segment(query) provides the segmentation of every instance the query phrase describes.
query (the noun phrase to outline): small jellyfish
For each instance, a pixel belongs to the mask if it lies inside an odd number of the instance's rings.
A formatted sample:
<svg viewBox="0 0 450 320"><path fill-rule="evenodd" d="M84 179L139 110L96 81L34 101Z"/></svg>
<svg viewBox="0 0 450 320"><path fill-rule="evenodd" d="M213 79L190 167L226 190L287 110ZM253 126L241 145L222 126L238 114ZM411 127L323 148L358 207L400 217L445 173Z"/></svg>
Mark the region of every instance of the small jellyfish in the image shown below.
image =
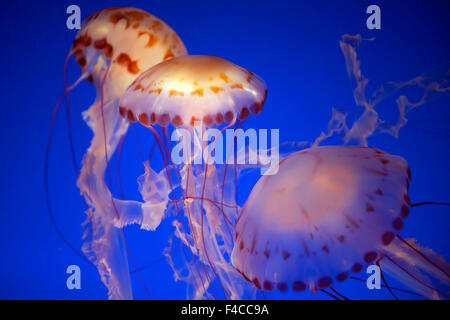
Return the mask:
<svg viewBox="0 0 450 320"><path fill-rule="evenodd" d="M178 220L174 221L176 235L189 250L185 254L188 276L184 278L172 263L177 279L182 279L188 283L193 298L218 297L218 293L221 288L226 298L240 298L242 293L240 276L229 263L229 258L233 244L233 225L238 213L238 207L235 200L235 177L227 173L227 161L209 161L212 156L212 149L217 151L222 148L221 132L235 124L241 123L251 114L260 114L265 100L267 91L263 80L251 72L219 57L198 55L179 57L160 63L141 74L127 90L120 100L120 115L132 122L138 121L152 132L157 142L167 170L167 181L172 184L172 188L180 187L180 199L173 199L171 203ZM179 141L169 155L169 124L173 124L172 141ZM157 124L162 130L162 136L154 129ZM180 217L183 210L187 223ZM180 154L181 162L173 159ZM223 125L220 130L210 127ZM121 220L126 221L129 217L123 216ZM214 288L214 277L218 286ZM198 156L204 161L197 162ZM173 168L176 174L171 174Z"/></svg>
<svg viewBox="0 0 450 320"><path fill-rule="evenodd" d="M77 184L86 203L88 218L86 222L87 229L84 238L83 251L96 266L107 289L109 298L114 299L131 299L132 295L129 274L126 247L121 229L114 226L119 211L126 210L134 213L137 218L143 204L137 202L114 199L104 180L105 174L109 178L108 162L128 128L128 122L119 116L118 107L119 98L142 71L160 62L178 56L187 54L185 47L179 37L165 22L142 10L130 7L117 7L101 10L91 15L85 20L74 41L64 66L64 85L67 60L73 55L82 69L81 77L71 87L66 87L55 108L47 151L47 162L53 127L54 116L63 98L80 82L85 79L94 84L97 90L97 94L94 104L82 115L94 134L90 146L83 159L81 171L78 176L77 164L74 160L77 177ZM144 180L151 176L155 180L159 175L147 168ZM161 195L147 194L146 203L152 200L161 200ZM154 206L154 210L163 212L165 206Z"/></svg>
<svg viewBox="0 0 450 320"><path fill-rule="evenodd" d="M397 233L401 230L412 206L408 194L410 172L407 162L402 158L373 148L356 146L322 146L307 149L294 153L281 161L278 174L262 176L253 189L242 209L235 228L235 244L232 254L232 263L244 278L259 288L268 291L274 290L300 292L308 288L314 293L332 287L333 283L341 282L363 269L364 264L377 263L383 271L395 274L397 279L421 295L431 298L448 298L450 265L430 250L421 248L412 241L401 238ZM427 275L446 285L447 291L443 292L432 285Z"/></svg>

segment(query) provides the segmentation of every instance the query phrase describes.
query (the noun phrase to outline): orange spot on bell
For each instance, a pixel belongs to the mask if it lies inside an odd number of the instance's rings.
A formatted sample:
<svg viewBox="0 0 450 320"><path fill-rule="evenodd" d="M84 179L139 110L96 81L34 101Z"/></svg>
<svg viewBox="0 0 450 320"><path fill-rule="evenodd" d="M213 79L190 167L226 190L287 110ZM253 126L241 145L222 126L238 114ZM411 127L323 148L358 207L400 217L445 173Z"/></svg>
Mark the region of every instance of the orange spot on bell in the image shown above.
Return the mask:
<svg viewBox="0 0 450 320"><path fill-rule="evenodd" d="M124 53L122 53L118 56L117 60L118 64L123 65L129 66L128 65L131 61L131 60L128 54Z"/></svg>
<svg viewBox="0 0 450 320"><path fill-rule="evenodd" d="M239 83L235 84L234 84L230 86L230 88L235 89L243 89L243 85Z"/></svg>
<svg viewBox="0 0 450 320"><path fill-rule="evenodd" d="M174 90L170 90L169 92L169 96L176 95L184 96L184 93L180 91Z"/></svg>
<svg viewBox="0 0 450 320"><path fill-rule="evenodd" d="M136 122L136 119L132 111L130 110L128 110L127 117L130 122Z"/></svg>
<svg viewBox="0 0 450 320"><path fill-rule="evenodd" d="M161 21L157 20L156 20L152 23L151 28L152 28L157 30L162 28L162 24Z"/></svg>
<svg viewBox="0 0 450 320"><path fill-rule="evenodd" d="M223 91L224 89L222 87L212 86L211 85L210 90L211 90L215 93L217 94L219 91Z"/></svg>
<svg viewBox="0 0 450 320"><path fill-rule="evenodd" d="M146 46L149 47L151 47L157 42L158 38L156 36L149 32L142 31L138 33L138 37L139 37L146 34L147 35L149 36L149 41L148 41Z"/></svg>
<svg viewBox="0 0 450 320"><path fill-rule="evenodd" d="M111 15L110 20L113 24L117 24L120 20L124 19L126 22L126 27L127 29L130 25L130 22L128 18L123 14L120 12L118 12Z"/></svg>
<svg viewBox="0 0 450 320"><path fill-rule="evenodd" d="M81 58L76 59L76 62L82 67L86 66L87 62L87 60L83 57L79 57Z"/></svg>
<svg viewBox="0 0 450 320"><path fill-rule="evenodd" d="M146 16L150 16L149 15L148 13L134 10L135 11L131 11L125 12L125 16L130 18L134 20L139 20L137 21L143 20Z"/></svg>
<svg viewBox="0 0 450 320"><path fill-rule="evenodd" d="M172 49L168 49L163 59L164 60L166 60L174 57L174 55L172 51L170 50Z"/></svg>
<svg viewBox="0 0 450 320"><path fill-rule="evenodd" d="M127 111L125 107L119 107L119 113L121 117L125 117L125 116L127 113Z"/></svg>
<svg viewBox="0 0 450 320"><path fill-rule="evenodd" d="M73 42L73 44L72 48L75 48L81 44L81 38L75 38Z"/></svg>
<svg viewBox="0 0 450 320"><path fill-rule="evenodd" d="M87 33L85 33L85 34L81 36L80 41L80 42L83 46L88 47L91 43L91 39Z"/></svg>
<svg viewBox="0 0 450 320"><path fill-rule="evenodd" d="M203 117L203 121L206 126L211 126L213 124L214 120L213 116L208 114Z"/></svg>
<svg viewBox="0 0 450 320"><path fill-rule="evenodd" d="M157 120L157 117L155 113L151 113L150 118L151 125L152 123L153 125L156 124Z"/></svg>
<svg viewBox="0 0 450 320"><path fill-rule="evenodd" d="M174 126L177 127L183 125L183 122L180 116L179 115L175 115L175 117L171 120L173 121L171 121Z"/></svg>
<svg viewBox="0 0 450 320"><path fill-rule="evenodd" d="M257 114L261 113L262 109L262 104L258 103L255 103L250 107L250 111L255 114Z"/></svg>
<svg viewBox="0 0 450 320"><path fill-rule="evenodd" d="M190 125L193 126L194 126L195 122L200 121L200 119L196 117L192 116L191 118Z"/></svg>
<svg viewBox="0 0 450 320"><path fill-rule="evenodd" d="M246 109L245 107L243 108L242 108L240 113L239 114L239 118L240 120L244 120L249 117L250 112L247 107Z"/></svg>
<svg viewBox="0 0 450 320"><path fill-rule="evenodd" d="M203 96L203 93L204 89L202 88L200 88L196 90L191 93L192 96L196 94L200 96Z"/></svg>
<svg viewBox="0 0 450 320"><path fill-rule="evenodd" d="M215 118L215 121L217 125L220 125L223 121L223 115L220 113L218 113Z"/></svg>
<svg viewBox="0 0 450 320"><path fill-rule="evenodd" d="M137 64L137 61L132 61L132 62L128 64L128 71L133 74L135 74L139 73L140 70Z"/></svg>
<svg viewBox="0 0 450 320"><path fill-rule="evenodd" d="M234 119L234 113L231 111L227 111L224 116L224 121L227 123L231 123Z"/></svg>
<svg viewBox="0 0 450 320"><path fill-rule="evenodd" d="M160 125L161 126L165 127L166 126L170 123L170 115L166 113L161 114L158 118L158 121Z"/></svg>
<svg viewBox="0 0 450 320"><path fill-rule="evenodd" d="M105 48L104 49L104 54L106 58L111 58L113 53L113 48L110 44L106 44Z"/></svg>
<svg viewBox="0 0 450 320"><path fill-rule="evenodd" d="M254 76L252 72L250 71L248 71L248 75L249 74L247 78L247 82L250 83Z"/></svg>
<svg viewBox="0 0 450 320"><path fill-rule="evenodd" d="M75 49L74 56L76 57L81 56L83 54L83 50L81 49L77 49L76 51Z"/></svg>
<svg viewBox="0 0 450 320"><path fill-rule="evenodd" d="M145 126L148 126L149 124L148 116L145 114L140 114L138 117L139 122Z"/></svg>
<svg viewBox="0 0 450 320"><path fill-rule="evenodd" d="M162 89L160 88L155 89L149 90L150 95L152 93L157 93L159 95L162 91Z"/></svg>
<svg viewBox="0 0 450 320"><path fill-rule="evenodd" d="M231 81L229 77L224 73L222 73L221 72L220 77L225 83L229 83Z"/></svg>

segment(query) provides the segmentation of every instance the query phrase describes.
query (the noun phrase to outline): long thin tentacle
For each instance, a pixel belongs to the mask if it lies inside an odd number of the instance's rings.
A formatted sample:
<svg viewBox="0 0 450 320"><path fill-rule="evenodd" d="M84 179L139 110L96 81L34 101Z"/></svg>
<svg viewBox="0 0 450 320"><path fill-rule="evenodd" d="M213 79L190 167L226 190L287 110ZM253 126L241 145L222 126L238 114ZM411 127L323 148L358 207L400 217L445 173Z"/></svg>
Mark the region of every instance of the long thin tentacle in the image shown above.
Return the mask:
<svg viewBox="0 0 450 320"><path fill-rule="evenodd" d="M447 299L449 299L450 297L446 294L439 290L425 283L413 275L407 270L395 261L392 258L385 254L385 257L395 265L398 267L414 280L424 286L440 294L446 298Z"/></svg>
<svg viewBox="0 0 450 320"><path fill-rule="evenodd" d="M397 238L400 240L409 247L423 258L429 263L445 274L448 278L449 276L448 272L436 263L434 262L419 250L405 240L400 236L397 233Z"/></svg>
<svg viewBox="0 0 450 320"><path fill-rule="evenodd" d="M381 278L386 287L389 291L392 296L393 296L395 300L399 300L398 298L393 292L390 287L387 283L384 276L382 270L381 271L380 261L383 259L381 258L376 261L376 265L378 266L380 273Z"/></svg>
<svg viewBox="0 0 450 320"><path fill-rule="evenodd" d="M68 88L64 82L64 90L57 101L53 109L50 126L49 135L46 147L44 165L44 186L46 197L46 202L48 214L54 228L58 235L68 247L84 261L90 265L93 266L92 262L90 261L67 240L61 231L54 217L53 212L51 207L49 190L48 173L48 168L49 158L52 140L53 139L54 129L57 111L58 111L63 98L67 96L67 94L77 86L80 82L86 78L86 75L82 75L70 86ZM69 52L64 64L64 69L66 68L67 62L71 55Z"/></svg>

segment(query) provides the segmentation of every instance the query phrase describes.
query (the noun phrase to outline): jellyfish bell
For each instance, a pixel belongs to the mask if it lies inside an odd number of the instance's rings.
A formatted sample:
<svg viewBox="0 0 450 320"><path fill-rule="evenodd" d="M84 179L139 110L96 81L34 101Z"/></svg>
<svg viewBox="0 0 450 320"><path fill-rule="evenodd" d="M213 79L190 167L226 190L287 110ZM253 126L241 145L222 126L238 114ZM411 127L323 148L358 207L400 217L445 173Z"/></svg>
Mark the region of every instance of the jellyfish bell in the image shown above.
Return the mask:
<svg viewBox="0 0 450 320"><path fill-rule="evenodd" d="M231 260L236 269L249 281L259 288L269 291L274 290L299 292L308 288L313 292L330 287L335 283L344 281L353 273L363 270L363 265L382 261L383 270L392 269L392 265L386 266L384 257L390 257L415 277L426 283L418 269L429 270L426 262L421 261L416 252L403 244L396 235L403 227L404 219L408 216L410 205L408 194L410 175L408 165L404 159L374 148L351 146L326 146L307 149L293 154L281 161L278 174L262 176L252 191L242 209L235 227L235 243ZM404 277L404 283L429 297L436 297L436 290L419 283L410 277ZM448 276L437 271L436 276L448 284ZM448 271L450 266L439 258L440 263Z"/></svg>
<svg viewBox="0 0 450 320"><path fill-rule="evenodd" d="M240 276L229 263L233 242L232 235L232 225L236 219L238 210L235 197L235 175L227 174L227 166L208 162L205 166L194 164L195 154L189 154L184 161L175 165L168 151L169 131L170 123L175 127L174 132L179 130L187 132L194 140L187 140L182 143L204 146L204 135L196 133L197 121L202 128L225 125L221 130L215 129L215 144L222 131L239 121L244 120L251 114L260 114L265 100L267 91L264 81L251 72L221 58L212 56L197 55L177 57L154 66L140 75L129 87L119 101L119 114L130 122L138 121L152 132L159 146L165 166L175 169L175 181L181 192L181 199L173 199L172 202L182 201L187 224L180 218L174 221L176 237L198 257L185 262L188 268L187 277L171 263L178 279L182 279L188 283L192 299L210 297L207 287L213 287L214 277L222 289L226 298L242 298L243 286ZM161 138L154 128L157 124L163 129ZM196 258L204 267L196 268ZM168 173L167 182L173 180Z"/></svg>
<svg viewBox="0 0 450 320"><path fill-rule="evenodd" d="M272 284L294 289L294 283L300 282L314 289L326 283L336 280L337 275L348 271L356 264L373 262L378 255L375 247L382 242L383 235L392 233L393 229L392 222L400 217L401 208L405 205L404 197L407 193L407 164L402 158L380 153L379 157L374 148L340 147L335 146L309 149L293 154L282 161L277 175L261 177L243 207L236 229L236 245L233 254L233 264L248 277L266 288ZM378 222L381 213L391 216L383 221ZM387 195L389 201L381 201L378 193ZM343 247L348 248L348 254L343 256ZM387 161L384 166L381 160ZM366 157L374 157L367 161Z"/></svg>
<svg viewBox="0 0 450 320"><path fill-rule="evenodd" d="M267 91L264 81L253 73L219 57L199 55L191 55L172 59L159 64L142 73L127 90L120 102L120 113L133 121L139 120L143 125L156 124L166 126L171 122L174 126L193 125L194 120L201 120L207 127L214 124L231 123L237 119L244 120L252 113L259 114L265 101Z"/></svg>
<svg viewBox="0 0 450 320"><path fill-rule="evenodd" d="M110 64L109 75L103 86L105 91L117 97L121 95L133 80L143 71L160 62L174 57L187 54L186 50L180 38L166 23L154 16L140 9L129 7L116 7L102 10L90 15L83 23L75 38L71 51L77 62L82 68L82 74L86 73L91 81L100 86L106 67Z"/></svg>
<svg viewBox="0 0 450 320"><path fill-rule="evenodd" d="M73 55L82 69L82 74L75 84L66 88L55 106L46 156L46 189L48 195L47 170L48 156L53 130L54 116L63 98L80 82L85 79L94 84L97 92L93 105L82 115L94 134L91 144L84 157L80 174L76 169L78 186L87 206L86 232L83 237L85 241L82 249L84 253L97 268L103 282L107 288L109 299L131 299L132 295L128 265L126 243L121 228L116 228L131 223L142 223L142 206L163 199L168 202L168 196L149 191L145 192L144 203L114 199L105 182L105 173L108 169L108 162L128 128L128 122L119 117L118 100L125 90L142 71L162 61L188 53L179 37L166 23L154 16L140 9L129 7L117 7L101 10L89 16L83 23L73 43L64 67L64 78L68 58ZM158 174L149 169L141 180L158 181ZM125 222L117 221L120 211L126 211L130 220ZM165 210L162 205L155 205L152 210L160 212ZM152 226L158 222L150 219L146 222ZM76 160L73 166L77 169Z"/></svg>

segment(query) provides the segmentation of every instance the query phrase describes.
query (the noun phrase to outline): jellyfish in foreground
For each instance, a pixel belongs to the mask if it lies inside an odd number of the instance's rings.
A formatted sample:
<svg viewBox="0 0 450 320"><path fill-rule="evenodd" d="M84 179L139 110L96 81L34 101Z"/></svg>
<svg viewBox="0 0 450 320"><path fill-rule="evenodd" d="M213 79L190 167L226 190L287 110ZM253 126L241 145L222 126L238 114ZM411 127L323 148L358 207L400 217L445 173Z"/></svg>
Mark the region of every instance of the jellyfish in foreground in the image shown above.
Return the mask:
<svg viewBox="0 0 450 320"><path fill-rule="evenodd" d="M233 245L233 224L237 217L238 209L235 199L236 180L232 170L227 170L229 155L237 155L229 149L226 160L217 158L223 148L222 132L233 125L239 127L250 114L260 114L266 95L266 87L263 81L251 72L223 59L217 57L200 55L179 57L161 63L142 73L127 90L120 100L120 114L131 122L138 121L153 133L161 151L167 173L167 182L171 185L173 198L169 205L169 211L173 211L178 219L174 221L175 233L183 245L185 264L182 271L177 269L168 255L171 264L174 270L176 280L185 280L188 285L188 296L195 298L219 297L221 291L226 298L241 298L243 291L241 277L230 264L229 259ZM144 199L155 191L146 172L140 179L140 190ZM172 141L179 141L171 153L169 143L171 139L168 128L170 123L176 128L172 133ZM120 216L120 221L124 224L135 221L135 216ZM153 127L158 124L162 129L161 137ZM179 189L179 198L175 199L174 189ZM225 123L220 130L211 127L221 125ZM159 216L155 220L162 220Z"/></svg>
<svg viewBox="0 0 450 320"><path fill-rule="evenodd" d="M178 56L187 54L185 47L175 32L161 20L142 10L130 7L116 7L99 11L89 16L84 22L76 37L65 64L72 54L82 69L82 75L73 86L66 88L55 108L55 113L63 97L81 81L85 79L94 84L97 90L95 102L83 115L85 120L94 133L89 149L83 159L83 165L77 180L78 186L87 206L86 231L84 235L85 242L82 249L97 268L103 282L107 288L109 299L132 299L127 257L126 244L121 229L114 227L113 222L119 211L141 212L143 203L114 199L104 180L110 157L115 151L120 139L128 130L128 122L119 116L118 107L119 98L142 71L162 61ZM161 206L154 206L154 210L164 211L164 198L157 198ZM51 137L51 131L47 153L47 160Z"/></svg>
<svg viewBox="0 0 450 320"><path fill-rule="evenodd" d="M441 257L409 240L402 239L397 233L402 229L411 207L408 191L410 179L409 167L404 159L373 148L357 146L322 146L307 149L294 153L281 161L278 174L262 176L253 189L242 209L235 228L235 244L232 255L232 263L246 279L260 289L299 292L309 288L313 293L331 287L333 283L345 281L351 274L360 272L365 264L376 263L383 272L395 275L397 279L427 298L449 298L450 265ZM430 280L430 276L446 287L445 292L438 290Z"/></svg>

